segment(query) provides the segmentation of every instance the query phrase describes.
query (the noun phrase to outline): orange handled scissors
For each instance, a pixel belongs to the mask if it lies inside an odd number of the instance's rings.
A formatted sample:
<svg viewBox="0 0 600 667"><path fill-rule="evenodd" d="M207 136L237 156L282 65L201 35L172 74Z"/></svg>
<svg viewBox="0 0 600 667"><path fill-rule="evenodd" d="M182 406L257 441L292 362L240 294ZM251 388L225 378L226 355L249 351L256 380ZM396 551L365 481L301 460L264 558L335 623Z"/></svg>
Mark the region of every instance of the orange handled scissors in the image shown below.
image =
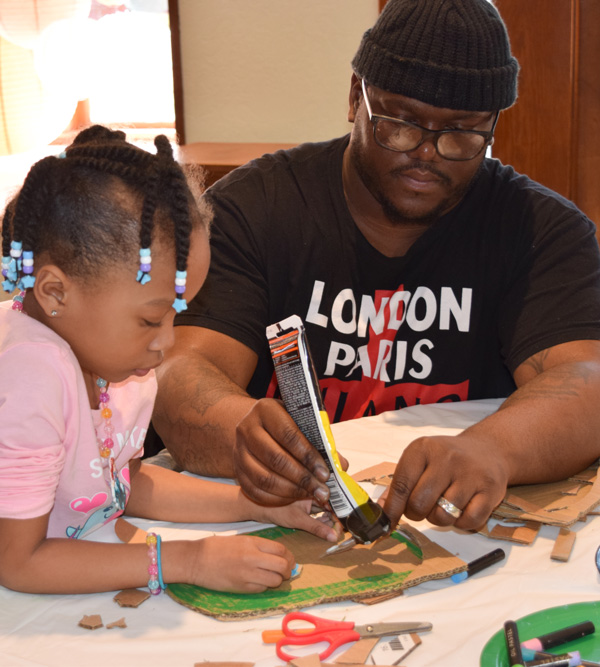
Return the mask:
<svg viewBox="0 0 600 667"><path fill-rule="evenodd" d="M344 644L367 637L380 637L390 635L424 632L432 629L431 623L419 622L399 622L377 623L359 626L349 621L332 621L314 616L303 612L290 612L284 618L282 624L283 637L278 640L276 646L276 651L279 658L286 661L295 659L284 651L284 647L299 645L311 645L323 642L328 644L324 651L319 654L319 659L324 659L331 655L336 649ZM289 623L296 620L304 620L311 624L313 628L290 628Z"/></svg>

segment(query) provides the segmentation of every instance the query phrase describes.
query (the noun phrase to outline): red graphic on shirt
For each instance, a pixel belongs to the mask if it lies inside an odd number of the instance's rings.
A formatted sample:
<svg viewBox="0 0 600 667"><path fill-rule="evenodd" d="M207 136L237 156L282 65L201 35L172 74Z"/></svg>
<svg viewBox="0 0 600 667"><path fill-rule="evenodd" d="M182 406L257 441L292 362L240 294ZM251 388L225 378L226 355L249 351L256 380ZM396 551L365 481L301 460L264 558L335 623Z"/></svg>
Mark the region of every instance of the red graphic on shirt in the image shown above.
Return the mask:
<svg viewBox="0 0 600 667"><path fill-rule="evenodd" d="M453 385L448 384L426 385L415 383L403 383L387 386L382 382L373 387L369 395L363 392L362 381L345 381L334 378L328 378L320 381L320 385L326 410L332 422L344 421L350 419L379 414L385 411L394 410L421 404L462 401L467 399L469 383L468 381Z"/></svg>
<svg viewBox="0 0 600 667"><path fill-rule="evenodd" d="M418 383L399 383L387 387L382 381L371 387L370 393L365 394L363 381L347 381L336 378L326 378L319 381L321 391L325 408L332 423L361 417L374 415L391 410L396 410L421 404L464 401L468 399L469 380L456 384L448 384L426 385ZM279 397L276 375L274 373L266 393L266 397Z"/></svg>

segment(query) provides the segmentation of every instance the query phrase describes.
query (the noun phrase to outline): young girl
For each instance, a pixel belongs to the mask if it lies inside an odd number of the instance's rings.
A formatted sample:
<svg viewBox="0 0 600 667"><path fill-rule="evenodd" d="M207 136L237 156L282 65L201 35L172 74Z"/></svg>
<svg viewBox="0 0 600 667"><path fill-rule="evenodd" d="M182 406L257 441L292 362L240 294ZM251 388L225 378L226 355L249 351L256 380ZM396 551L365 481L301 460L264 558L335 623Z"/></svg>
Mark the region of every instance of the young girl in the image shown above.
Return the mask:
<svg viewBox="0 0 600 667"><path fill-rule="evenodd" d="M283 508L266 508L253 504L235 486L204 481L141 462L140 457L156 391L154 370L173 341L173 317L200 288L209 266L208 212L199 208L164 136L155 138L156 155L125 142L125 135L96 125L80 133L64 154L43 159L32 167L19 193L8 204L2 223L2 258L3 288L18 295L0 306L0 584L15 590L40 593L80 593L146 586L156 594L169 582L185 582L225 591L258 592L288 579L295 559L281 544L252 536L212 537L194 541L161 541L151 534L145 544L93 543L93 530L121 515L180 522L221 522L254 520L303 529L334 542L338 538L334 528L310 516L310 501L298 502Z"/></svg>

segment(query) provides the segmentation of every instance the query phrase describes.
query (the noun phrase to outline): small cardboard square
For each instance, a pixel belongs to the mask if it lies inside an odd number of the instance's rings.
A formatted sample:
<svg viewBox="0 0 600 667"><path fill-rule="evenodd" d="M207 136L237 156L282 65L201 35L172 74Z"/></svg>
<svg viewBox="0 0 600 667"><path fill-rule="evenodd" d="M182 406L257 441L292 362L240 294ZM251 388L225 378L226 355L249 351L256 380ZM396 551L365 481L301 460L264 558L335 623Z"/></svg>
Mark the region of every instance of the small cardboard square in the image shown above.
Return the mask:
<svg viewBox="0 0 600 667"><path fill-rule="evenodd" d="M80 620L78 625L86 629L93 630L103 627L103 623L100 615L96 614L92 615L84 615L82 619Z"/></svg>
<svg viewBox="0 0 600 667"><path fill-rule="evenodd" d="M137 607L152 595L149 592L138 589L124 589L115 595L113 599L116 602L122 607Z"/></svg>
<svg viewBox="0 0 600 667"><path fill-rule="evenodd" d="M370 545L359 545L350 550L322 558L327 545L324 541L306 532L277 527L258 531L252 534L282 542L294 555L303 568L299 578L284 583L276 589L269 589L259 594L238 594L218 592L187 584L170 584L166 592L178 602L192 609L221 620L235 620L245 618L277 615L291 610L333 601L366 599L416 585L426 580L447 577L466 568L466 563L430 540L413 528L404 526L422 550L423 560L414 552L415 548L397 532Z"/></svg>

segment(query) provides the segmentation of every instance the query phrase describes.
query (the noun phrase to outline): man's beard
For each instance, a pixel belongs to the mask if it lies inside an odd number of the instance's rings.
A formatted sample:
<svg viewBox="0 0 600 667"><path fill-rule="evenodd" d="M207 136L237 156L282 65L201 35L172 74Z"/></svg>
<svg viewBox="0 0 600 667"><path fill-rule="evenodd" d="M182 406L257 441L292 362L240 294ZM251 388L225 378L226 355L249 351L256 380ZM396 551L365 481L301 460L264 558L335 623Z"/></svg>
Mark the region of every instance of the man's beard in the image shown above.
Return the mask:
<svg viewBox="0 0 600 667"><path fill-rule="evenodd" d="M418 225L429 226L437 220L446 212L458 203L471 186L473 179L460 188L449 189L448 196L442 199L439 204L432 209L424 213L416 214L408 208L403 209L398 207L384 192L379 183L373 175L363 158L363 154L358 145L354 144L350 150L350 159L359 177L369 192L380 205L385 216L390 223L397 226L406 225ZM410 165L394 169L390 174L394 176L409 170L419 169L428 171L442 180L446 185L451 186L451 180L428 162L413 161Z"/></svg>

